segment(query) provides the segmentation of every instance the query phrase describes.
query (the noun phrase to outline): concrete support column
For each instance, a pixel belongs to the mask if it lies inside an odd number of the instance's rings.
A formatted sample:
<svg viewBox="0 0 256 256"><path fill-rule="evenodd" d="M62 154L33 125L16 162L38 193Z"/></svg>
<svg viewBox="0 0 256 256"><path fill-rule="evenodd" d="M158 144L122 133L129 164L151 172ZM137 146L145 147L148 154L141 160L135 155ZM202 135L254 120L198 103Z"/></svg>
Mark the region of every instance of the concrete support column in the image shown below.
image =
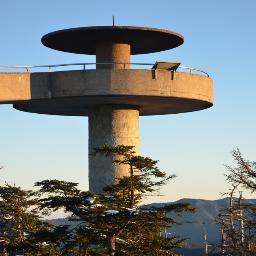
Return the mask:
<svg viewBox="0 0 256 256"><path fill-rule="evenodd" d="M136 153L139 153L139 111L136 107L130 106L106 105L102 105L91 110L89 114L89 154L92 154L94 148L106 144L111 146L126 145L134 146ZM105 186L114 184L117 178L127 175L129 171L127 166L113 164L111 157L95 156L89 155L89 190L99 194Z"/></svg>
<svg viewBox="0 0 256 256"><path fill-rule="evenodd" d="M130 58L131 48L129 44L119 43L106 42L104 43L98 43L96 46L96 62L99 63L113 63L111 62L120 63L130 63ZM115 64L111 65L97 65L97 69L102 68L107 69L105 68L116 69L128 69L130 68L130 64Z"/></svg>

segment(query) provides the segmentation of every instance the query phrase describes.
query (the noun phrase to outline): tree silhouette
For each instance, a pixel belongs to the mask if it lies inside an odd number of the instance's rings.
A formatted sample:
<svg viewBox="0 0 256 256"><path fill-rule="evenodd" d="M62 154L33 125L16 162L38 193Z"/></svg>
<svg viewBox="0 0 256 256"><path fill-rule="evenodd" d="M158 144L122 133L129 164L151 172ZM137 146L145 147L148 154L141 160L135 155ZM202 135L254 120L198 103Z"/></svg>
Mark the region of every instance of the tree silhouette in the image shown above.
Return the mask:
<svg viewBox="0 0 256 256"><path fill-rule="evenodd" d="M157 162L149 158L136 155L132 146L124 146L110 147L106 145L96 148L94 154L104 157L114 156L114 164L127 165L129 168L129 174L117 180L114 185L106 187L101 195L96 195L90 192L86 192L79 190L76 183L54 180L46 180L35 184L38 188L41 195L40 204L41 209L47 209L55 211L62 208L67 212L71 213L70 220L77 223L72 229L67 239L63 244L63 248L67 245L72 249L75 255L175 255L174 248L181 247L184 240L174 236L168 237L160 235L164 228L169 227L176 223L174 219L166 216L166 212L174 212L178 214L188 211L195 210L187 204L171 204L157 208L153 206L142 206L141 203L144 198L153 194L159 190L159 188L175 177L174 175L169 176L157 167Z"/></svg>
<svg viewBox="0 0 256 256"><path fill-rule="evenodd" d="M221 240L220 247L222 255L245 256L255 255L256 251L255 243L256 239L256 223L255 219L256 215L256 207L254 204L246 202L243 197L244 189L248 189L252 192L255 192L256 188L256 163L244 159L239 149L237 149L232 151L232 155L235 161L236 167L226 166L227 172L225 175L228 182L231 186L230 192L224 194L229 196L229 208L221 210L216 220L220 227Z"/></svg>
<svg viewBox="0 0 256 256"><path fill-rule="evenodd" d="M14 185L6 184L4 186L0 186L0 251L4 256L4 253L8 253L10 255L14 255L28 251L34 246L30 240L30 236L34 233L40 230L45 229L49 226L41 220L39 216L39 212L37 208L36 208L38 201L35 193L30 190L24 190Z"/></svg>

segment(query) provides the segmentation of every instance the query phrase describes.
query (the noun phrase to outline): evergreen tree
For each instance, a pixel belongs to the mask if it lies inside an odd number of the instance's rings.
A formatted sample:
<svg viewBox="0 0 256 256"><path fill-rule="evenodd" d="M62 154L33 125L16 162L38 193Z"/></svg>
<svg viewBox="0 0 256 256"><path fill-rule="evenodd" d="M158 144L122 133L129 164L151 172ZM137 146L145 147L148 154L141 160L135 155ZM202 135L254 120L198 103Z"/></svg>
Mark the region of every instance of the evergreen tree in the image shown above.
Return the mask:
<svg viewBox="0 0 256 256"><path fill-rule="evenodd" d="M70 228L66 225L67 226L60 226L52 227L35 232L30 238L30 243L34 244L26 252L26 256L35 256L33 255L42 256L50 256L48 255L61 256L74 255L76 254L71 254L73 248L69 246L67 242L65 241L69 241L70 230L69 232L68 228Z"/></svg>
<svg viewBox="0 0 256 256"><path fill-rule="evenodd" d="M255 255L256 251L255 243L256 239L256 214L255 205L249 203L245 203L243 196L243 191L245 188L255 192L256 190L256 163L244 159L238 148L231 153L236 163L236 167L226 166L227 172L226 177L231 186L230 192L226 193L229 197L229 207L222 210L216 220L220 227L221 240L220 245L220 250L222 255L243 256L248 256Z"/></svg>
<svg viewBox="0 0 256 256"><path fill-rule="evenodd" d="M223 255L234 256L250 256L255 255L255 250L253 249L252 242L255 238L255 218L253 215L253 209L255 206L244 202L241 191L237 191L238 187L232 187L231 191L229 194L229 201L230 203L228 209L222 209L219 214L216 220L220 227L220 234L221 236L219 248Z"/></svg>
<svg viewBox="0 0 256 256"><path fill-rule="evenodd" d="M95 154L99 154L103 157L114 157L114 163L129 166L129 175L122 178L118 179L114 185L105 188L103 193L99 195L79 190L76 183L67 182L55 180L47 180L36 183L42 196L40 203L41 209L50 209L55 211L61 208L72 214L69 220L77 221L77 226L71 230L68 238L63 244L63 248L67 246L74 252L69 255L160 255L175 255L174 248L181 247L183 240L174 236L168 237L161 235L164 229L176 223L173 218L167 217L166 212L174 212L178 214L188 211L194 211L188 204L172 204L162 207L156 208L153 206L141 206L142 199L157 192L164 185L175 176L169 176L157 167L157 162L147 157L137 156L131 146L124 146L110 147L106 145L95 149Z"/></svg>
<svg viewBox="0 0 256 256"><path fill-rule="evenodd" d="M232 151L232 155L236 163L236 167L226 166L227 170L227 176L226 174L227 181L232 183L236 185L241 185L252 192L252 193L256 192L256 162L244 159L239 149L237 149Z"/></svg>
<svg viewBox="0 0 256 256"><path fill-rule="evenodd" d="M46 224L42 222L39 216L39 212L36 207L37 205L37 199L35 193L29 190L23 190L19 187L13 186L14 185L5 184L4 186L0 186L0 251L4 256L6 252L9 255L15 255L19 253L23 253L30 250L28 249L35 246L31 244L29 239L31 234L40 230L46 228Z"/></svg>

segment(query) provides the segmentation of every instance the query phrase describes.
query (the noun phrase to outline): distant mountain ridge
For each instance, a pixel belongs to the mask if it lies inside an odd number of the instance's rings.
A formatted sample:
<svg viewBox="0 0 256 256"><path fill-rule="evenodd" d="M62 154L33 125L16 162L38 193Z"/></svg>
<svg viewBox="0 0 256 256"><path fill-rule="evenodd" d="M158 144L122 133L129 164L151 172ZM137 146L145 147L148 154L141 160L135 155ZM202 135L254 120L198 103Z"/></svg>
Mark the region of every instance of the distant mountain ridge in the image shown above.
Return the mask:
<svg viewBox="0 0 256 256"><path fill-rule="evenodd" d="M185 198L174 202L166 203L157 203L149 204L156 207L172 203L188 203L192 205L192 207L196 208L196 213L186 213L181 216L174 215L170 213L170 216L174 216L176 220L185 224L181 225L176 225L166 231L172 234L179 235L183 237L189 238L189 243L194 244L199 246L203 246L204 242L204 232L207 232L209 242L214 243L218 242L219 238L219 230L218 226L214 221L219 212L224 209L228 207L229 203L229 199L225 198L216 200L192 199ZM47 220L51 223L55 225L61 225L70 224L67 219L61 218L59 219ZM256 204L256 199L245 199L244 203L252 204Z"/></svg>
<svg viewBox="0 0 256 256"><path fill-rule="evenodd" d="M181 217L170 214L177 220L185 224L181 225L175 225L167 232L189 238L189 242L193 244L197 244L202 246L204 243L204 233L206 230L208 237L208 242L215 243L219 241L219 226L215 223L215 219L221 210L228 208L229 204L229 198L225 198L216 200L192 199L185 198L172 203L190 203L192 207L196 208L196 213L184 213ZM256 199L245 199L243 203L250 204L256 204ZM170 203L155 203L154 206L168 204ZM185 223L187 222L193 222L191 223Z"/></svg>

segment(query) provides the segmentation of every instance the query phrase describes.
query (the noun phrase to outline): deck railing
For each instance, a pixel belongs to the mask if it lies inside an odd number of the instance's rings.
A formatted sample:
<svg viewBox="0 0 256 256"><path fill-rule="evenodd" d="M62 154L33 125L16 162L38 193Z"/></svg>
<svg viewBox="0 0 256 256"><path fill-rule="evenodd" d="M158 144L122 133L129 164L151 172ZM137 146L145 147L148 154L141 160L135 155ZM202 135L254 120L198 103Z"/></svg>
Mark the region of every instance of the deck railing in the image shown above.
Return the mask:
<svg viewBox="0 0 256 256"><path fill-rule="evenodd" d="M32 71L34 69L47 69L48 72L55 71L54 69L57 68L63 68L73 66L75 66L82 67L78 70L87 70L88 68L86 67L90 66L103 65L123 65L125 69L127 65L138 66L151 66L151 69L154 65L154 63L130 63L118 62L104 63L100 63L96 62L98 63L81 63L61 64L46 65L22 66L6 66L0 65L0 72L2 70L1 69L6 70L13 69L11 70L19 69L17 70L22 70L22 69L28 72ZM203 74L209 78L209 74L205 71L196 68L184 66L180 65L177 70L182 72L183 71L191 73L199 73Z"/></svg>

